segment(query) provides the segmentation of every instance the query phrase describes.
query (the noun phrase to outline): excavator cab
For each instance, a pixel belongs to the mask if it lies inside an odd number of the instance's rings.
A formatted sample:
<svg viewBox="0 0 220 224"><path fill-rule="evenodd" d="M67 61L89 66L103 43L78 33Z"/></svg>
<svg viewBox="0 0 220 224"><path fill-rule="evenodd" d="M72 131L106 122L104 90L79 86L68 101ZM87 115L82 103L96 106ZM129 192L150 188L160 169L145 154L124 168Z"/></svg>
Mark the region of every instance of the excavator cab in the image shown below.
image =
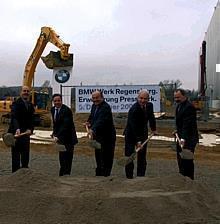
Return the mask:
<svg viewBox="0 0 220 224"><path fill-rule="evenodd" d="M40 92L34 91L34 96L33 100L34 99L32 103L34 104L35 110L36 111L48 111L50 106L49 105L50 100L49 99L49 94L45 92ZM30 100L32 101L32 94Z"/></svg>
<svg viewBox="0 0 220 224"><path fill-rule="evenodd" d="M51 123L51 120L50 113L47 112L49 112L51 107L51 103L50 98L48 92L43 92L33 91L33 93L31 95L30 99L34 105L35 108L34 121L35 126L50 127Z"/></svg>

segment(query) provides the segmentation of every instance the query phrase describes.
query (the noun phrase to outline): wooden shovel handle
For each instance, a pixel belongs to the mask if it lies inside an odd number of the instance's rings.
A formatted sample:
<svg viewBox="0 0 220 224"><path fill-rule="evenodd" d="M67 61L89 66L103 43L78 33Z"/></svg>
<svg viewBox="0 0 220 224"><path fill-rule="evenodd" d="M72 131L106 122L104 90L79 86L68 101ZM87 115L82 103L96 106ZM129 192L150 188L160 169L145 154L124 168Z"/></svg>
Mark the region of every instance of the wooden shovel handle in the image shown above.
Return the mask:
<svg viewBox="0 0 220 224"><path fill-rule="evenodd" d="M90 133L88 125L85 125L86 129L86 130L88 134L89 139L92 140L92 137Z"/></svg>
<svg viewBox="0 0 220 224"><path fill-rule="evenodd" d="M175 136L181 148L183 148L182 143L181 145L181 141L177 133L175 133Z"/></svg>
<svg viewBox="0 0 220 224"><path fill-rule="evenodd" d="M127 165L135 160L136 155L142 148L148 141L149 143L149 141L152 137L154 134L155 133L151 133L149 137L141 144L141 146L136 149L134 153L130 154L132 155L125 159L127 160L124 161L119 161L119 165Z"/></svg>
<svg viewBox="0 0 220 224"><path fill-rule="evenodd" d="M14 135L15 138L18 138L25 135L30 135L30 133L28 132L24 132L19 134Z"/></svg>
<svg viewBox="0 0 220 224"><path fill-rule="evenodd" d="M89 134L89 130L88 125L85 125L87 133Z"/></svg>
<svg viewBox="0 0 220 224"><path fill-rule="evenodd" d="M153 137L154 133L151 133L149 137L142 143L140 147L139 147L135 150L136 152L140 151L147 142L149 142L149 140Z"/></svg>

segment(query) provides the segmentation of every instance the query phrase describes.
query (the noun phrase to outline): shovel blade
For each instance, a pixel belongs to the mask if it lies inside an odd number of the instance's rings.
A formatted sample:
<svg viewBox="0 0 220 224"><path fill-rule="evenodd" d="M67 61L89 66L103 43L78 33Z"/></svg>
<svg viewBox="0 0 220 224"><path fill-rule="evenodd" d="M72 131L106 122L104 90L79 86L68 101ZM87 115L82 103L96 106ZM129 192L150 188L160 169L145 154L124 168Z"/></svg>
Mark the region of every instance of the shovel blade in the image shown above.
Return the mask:
<svg viewBox="0 0 220 224"><path fill-rule="evenodd" d="M117 164L120 166L125 166L127 162L127 159L129 159L125 157L120 159L117 161Z"/></svg>
<svg viewBox="0 0 220 224"><path fill-rule="evenodd" d="M181 158L187 160L193 160L194 159L194 155L192 151L191 153L191 150L187 149L182 149L182 151L180 153Z"/></svg>
<svg viewBox="0 0 220 224"><path fill-rule="evenodd" d="M124 166L125 166L129 164L135 160L136 156L136 152L132 153L131 156L127 157L126 157L119 159L117 163L119 164L117 165Z"/></svg>
<svg viewBox="0 0 220 224"><path fill-rule="evenodd" d="M95 140L90 140L90 142L89 143L92 148L99 149L100 151L101 147L101 144Z"/></svg>
<svg viewBox="0 0 220 224"><path fill-rule="evenodd" d="M2 139L3 137L3 141L7 147L11 147L15 146L15 139L13 134L11 133L5 133L4 135L3 133Z"/></svg>
<svg viewBox="0 0 220 224"><path fill-rule="evenodd" d="M63 152L67 150L66 149L65 145L60 144L56 143L55 145L55 149L59 152Z"/></svg>

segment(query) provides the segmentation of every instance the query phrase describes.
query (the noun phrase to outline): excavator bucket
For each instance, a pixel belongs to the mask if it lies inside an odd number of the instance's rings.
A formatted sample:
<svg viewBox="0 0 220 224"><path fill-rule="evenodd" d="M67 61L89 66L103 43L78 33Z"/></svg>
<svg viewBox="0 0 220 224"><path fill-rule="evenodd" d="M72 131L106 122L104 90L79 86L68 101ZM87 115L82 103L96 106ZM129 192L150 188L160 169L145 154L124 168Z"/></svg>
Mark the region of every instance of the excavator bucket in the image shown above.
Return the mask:
<svg viewBox="0 0 220 224"><path fill-rule="evenodd" d="M48 69L53 69L57 67L64 67L73 66L73 54L70 54L69 58L66 60L64 60L61 58L60 51L54 52L55 51L50 51L50 52L47 56L43 57L43 55L41 58L44 63Z"/></svg>

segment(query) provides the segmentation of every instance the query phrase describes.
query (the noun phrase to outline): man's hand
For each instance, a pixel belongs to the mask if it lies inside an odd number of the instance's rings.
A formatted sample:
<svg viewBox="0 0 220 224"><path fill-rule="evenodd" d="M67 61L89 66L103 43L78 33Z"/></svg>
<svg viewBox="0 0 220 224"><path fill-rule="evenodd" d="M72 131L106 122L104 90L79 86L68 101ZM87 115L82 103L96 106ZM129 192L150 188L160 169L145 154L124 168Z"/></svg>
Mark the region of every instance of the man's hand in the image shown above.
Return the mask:
<svg viewBox="0 0 220 224"><path fill-rule="evenodd" d="M140 140L139 142L136 143L136 148L142 148L142 144Z"/></svg>
<svg viewBox="0 0 220 224"><path fill-rule="evenodd" d="M15 133L15 135L20 135L21 133L20 129L17 129Z"/></svg>
<svg viewBox="0 0 220 224"><path fill-rule="evenodd" d="M53 139L55 143L57 143L59 139L58 138L54 136Z"/></svg>
<svg viewBox="0 0 220 224"><path fill-rule="evenodd" d="M180 139L180 144L182 148L185 146L185 139Z"/></svg>
<svg viewBox="0 0 220 224"><path fill-rule="evenodd" d="M85 128L87 126L89 129L91 126L90 122L86 122L84 123L83 124Z"/></svg>

